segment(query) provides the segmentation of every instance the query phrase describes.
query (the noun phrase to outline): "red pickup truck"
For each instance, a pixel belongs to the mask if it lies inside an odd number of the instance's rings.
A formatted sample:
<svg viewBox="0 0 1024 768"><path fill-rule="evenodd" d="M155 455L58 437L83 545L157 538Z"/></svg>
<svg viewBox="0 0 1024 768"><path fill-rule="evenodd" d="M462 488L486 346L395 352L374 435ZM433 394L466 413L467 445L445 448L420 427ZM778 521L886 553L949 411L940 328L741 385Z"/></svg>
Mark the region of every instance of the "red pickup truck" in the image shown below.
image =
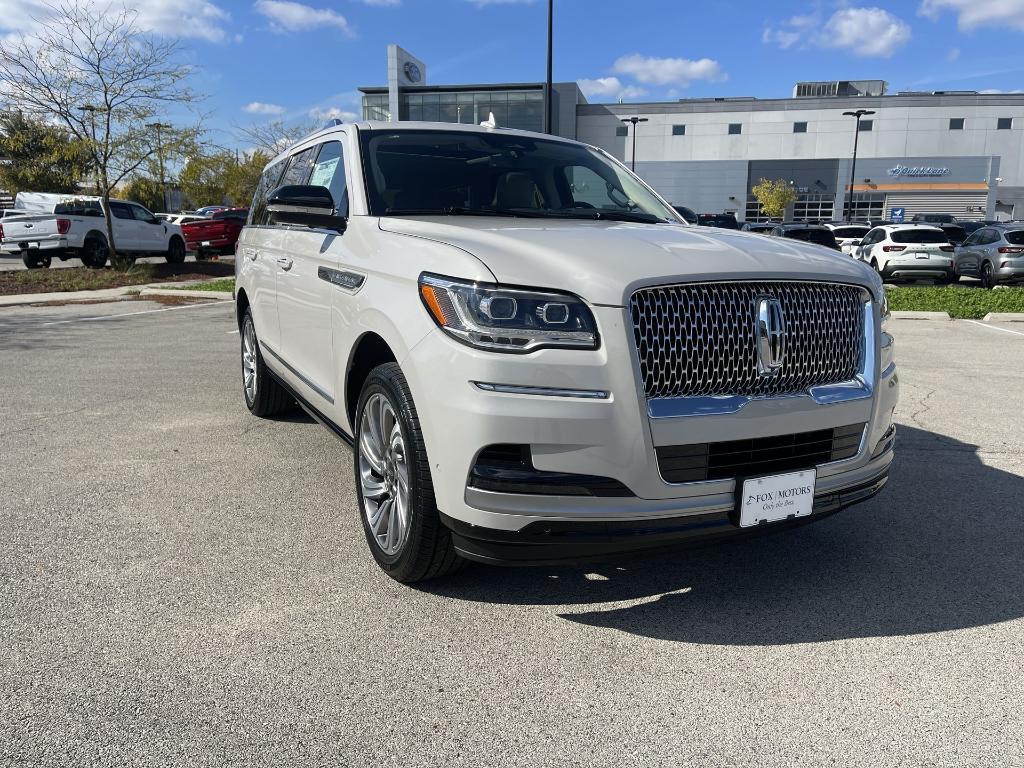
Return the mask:
<svg viewBox="0 0 1024 768"><path fill-rule="evenodd" d="M248 208L231 208L214 212L211 217L181 224L181 231L185 238L187 249L196 253L197 260L205 260L212 254L234 254L236 242L248 216Z"/></svg>

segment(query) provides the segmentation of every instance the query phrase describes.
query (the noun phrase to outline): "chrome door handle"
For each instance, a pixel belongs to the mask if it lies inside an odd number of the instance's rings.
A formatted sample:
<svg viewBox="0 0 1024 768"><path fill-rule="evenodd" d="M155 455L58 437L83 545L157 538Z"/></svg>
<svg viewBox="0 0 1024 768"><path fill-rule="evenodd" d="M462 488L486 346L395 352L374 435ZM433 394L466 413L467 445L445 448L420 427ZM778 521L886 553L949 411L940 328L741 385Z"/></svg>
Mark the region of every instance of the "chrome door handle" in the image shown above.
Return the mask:
<svg viewBox="0 0 1024 768"><path fill-rule="evenodd" d="M276 259L276 260L283 270L286 271L290 270L293 264L292 258L284 257L280 257Z"/></svg>
<svg viewBox="0 0 1024 768"><path fill-rule="evenodd" d="M254 248L248 247L243 249L243 255L251 260L251 261L255 261L258 257L258 251Z"/></svg>

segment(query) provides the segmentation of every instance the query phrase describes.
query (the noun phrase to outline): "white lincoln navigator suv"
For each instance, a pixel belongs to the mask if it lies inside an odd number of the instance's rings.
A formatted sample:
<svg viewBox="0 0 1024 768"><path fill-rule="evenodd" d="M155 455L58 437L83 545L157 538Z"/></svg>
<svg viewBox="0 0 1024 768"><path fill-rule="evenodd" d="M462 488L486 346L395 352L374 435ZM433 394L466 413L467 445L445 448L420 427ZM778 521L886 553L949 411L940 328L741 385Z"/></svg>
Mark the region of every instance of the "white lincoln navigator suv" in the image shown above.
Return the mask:
<svg viewBox="0 0 1024 768"><path fill-rule="evenodd" d="M361 522L373 557L395 579L410 582L449 573L465 560L511 564L571 561L792 526L865 500L883 488L892 461L898 384L881 278L866 265L830 250L792 240L687 225L660 196L605 152L576 142L514 130L448 124L373 122L332 126L308 137L267 165L238 243L236 294L245 403L256 416L268 416L297 403L351 446Z"/></svg>

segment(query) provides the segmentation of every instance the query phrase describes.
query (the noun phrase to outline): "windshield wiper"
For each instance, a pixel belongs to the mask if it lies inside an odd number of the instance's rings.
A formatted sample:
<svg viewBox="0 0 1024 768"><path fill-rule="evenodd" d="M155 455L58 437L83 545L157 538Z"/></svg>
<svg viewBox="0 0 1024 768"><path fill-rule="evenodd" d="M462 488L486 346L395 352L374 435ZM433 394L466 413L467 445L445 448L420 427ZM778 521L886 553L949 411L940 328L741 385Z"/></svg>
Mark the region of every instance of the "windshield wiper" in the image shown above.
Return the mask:
<svg viewBox="0 0 1024 768"><path fill-rule="evenodd" d="M543 218L545 214L528 210L508 209L478 209L455 206L447 206L439 208L428 208L389 210L384 214L388 216L421 215L467 216Z"/></svg>

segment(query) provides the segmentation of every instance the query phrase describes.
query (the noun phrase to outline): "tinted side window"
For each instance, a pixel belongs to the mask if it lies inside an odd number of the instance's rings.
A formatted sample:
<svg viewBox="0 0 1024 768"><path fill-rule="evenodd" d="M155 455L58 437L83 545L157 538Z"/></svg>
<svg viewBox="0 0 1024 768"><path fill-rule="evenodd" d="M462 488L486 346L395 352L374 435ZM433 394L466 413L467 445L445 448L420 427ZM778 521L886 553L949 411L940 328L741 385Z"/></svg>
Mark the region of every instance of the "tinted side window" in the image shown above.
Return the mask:
<svg viewBox="0 0 1024 768"><path fill-rule="evenodd" d="M309 180L309 185L327 187L330 191L335 204L335 214L339 216L347 216L349 210L345 167L341 142L334 141L322 144Z"/></svg>
<svg viewBox="0 0 1024 768"><path fill-rule="evenodd" d="M252 204L248 224L263 225L267 224L266 207L266 196L277 187L284 167L284 160L268 167L263 173L257 186Z"/></svg>
<svg viewBox="0 0 1024 768"><path fill-rule="evenodd" d="M316 154L317 147L311 147L292 156L288 166L278 186L297 185L303 185L307 183Z"/></svg>
<svg viewBox="0 0 1024 768"><path fill-rule="evenodd" d="M126 204L110 202L110 209L114 218L130 220L134 218L129 207Z"/></svg>
<svg viewBox="0 0 1024 768"><path fill-rule="evenodd" d="M142 206L134 204L130 204L130 208L135 219L141 221L149 223L155 220L155 216Z"/></svg>

